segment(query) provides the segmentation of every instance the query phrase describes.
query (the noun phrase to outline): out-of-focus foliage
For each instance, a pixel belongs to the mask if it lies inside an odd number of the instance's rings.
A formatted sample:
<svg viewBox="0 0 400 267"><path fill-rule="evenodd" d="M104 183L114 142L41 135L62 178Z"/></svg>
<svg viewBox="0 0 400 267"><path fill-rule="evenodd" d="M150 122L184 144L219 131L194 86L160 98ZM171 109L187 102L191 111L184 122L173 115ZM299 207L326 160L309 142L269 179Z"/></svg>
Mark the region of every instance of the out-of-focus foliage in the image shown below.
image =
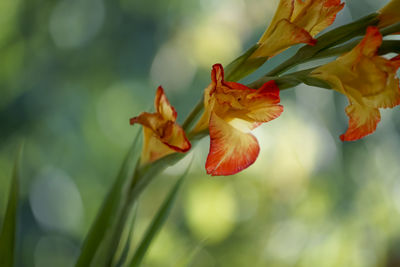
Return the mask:
<svg viewBox="0 0 400 267"><path fill-rule="evenodd" d="M0 0L0 221L4 218L14 152L22 137L26 138L25 156L21 176L20 228L17 243L17 266L72 266L78 254L79 247L103 200L134 137L135 127L129 126L129 118L151 107L155 90L161 83L178 113L178 120L182 121L209 82L209 73L213 63L227 64L256 41L270 20L278 0L155 0L151 1L121 0ZM285 111L279 119L264 125L255 131L263 152L251 168L236 176L213 178L205 176L204 165L207 153L207 139L203 140L193 151L194 164L169 219L144 260L144 266L183 266L187 261L193 266L300 266L361 266L398 266L400 251L400 112L398 108L383 112L383 119L374 134L360 141L342 144L338 136L346 130L345 98L331 91L302 86L281 93ZM137 244L174 180L186 167L189 158L168 169L150 186L141 199L137 216L137 226L132 243ZM386 0L350 0L333 26L342 25L376 10L385 4ZM290 55L294 50L288 50L245 80L250 82Z"/></svg>

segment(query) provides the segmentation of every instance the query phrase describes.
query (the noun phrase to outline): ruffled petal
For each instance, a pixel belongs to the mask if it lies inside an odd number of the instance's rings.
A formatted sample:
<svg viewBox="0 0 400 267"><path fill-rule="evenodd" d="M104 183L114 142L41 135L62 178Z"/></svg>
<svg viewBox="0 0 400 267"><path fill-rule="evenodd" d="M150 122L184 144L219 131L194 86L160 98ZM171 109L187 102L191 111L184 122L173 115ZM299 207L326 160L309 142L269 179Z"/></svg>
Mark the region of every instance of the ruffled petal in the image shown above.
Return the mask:
<svg viewBox="0 0 400 267"><path fill-rule="evenodd" d="M346 112L349 118L349 127L345 134L341 135L340 138L343 141L354 141L362 138L369 134L373 133L376 129L377 125L381 119L379 110L375 108L371 108L364 106L356 104L352 104L346 107Z"/></svg>
<svg viewBox="0 0 400 267"><path fill-rule="evenodd" d="M254 163L259 153L259 144L255 137L249 133L244 133L234 128L214 113L212 113L210 120L210 151L207 158L206 167L207 173L214 176L219 175L232 175L248 167Z"/></svg>

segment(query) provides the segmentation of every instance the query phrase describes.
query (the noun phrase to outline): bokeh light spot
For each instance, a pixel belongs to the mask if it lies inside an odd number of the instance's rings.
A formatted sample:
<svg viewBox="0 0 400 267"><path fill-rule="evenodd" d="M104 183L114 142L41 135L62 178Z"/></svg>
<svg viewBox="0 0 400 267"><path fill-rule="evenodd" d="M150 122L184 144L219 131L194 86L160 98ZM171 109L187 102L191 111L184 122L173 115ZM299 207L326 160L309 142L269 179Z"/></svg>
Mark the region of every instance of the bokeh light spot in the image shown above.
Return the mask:
<svg viewBox="0 0 400 267"><path fill-rule="evenodd" d="M185 53L179 45L175 44L169 44L162 46L156 55L152 64L150 73L152 82L154 86L162 85L166 90L171 91L179 91L188 87L192 81L196 71L195 65L190 58L190 55Z"/></svg>
<svg viewBox="0 0 400 267"><path fill-rule="evenodd" d="M200 240L204 240L208 243L217 243L225 239L232 231L234 227L237 213L237 208L231 187L215 181L207 180L203 180L191 186L187 192L184 206L186 218L191 231Z"/></svg>
<svg viewBox="0 0 400 267"><path fill-rule="evenodd" d="M102 0L63 0L56 5L50 18L50 32L56 45L61 48L76 48L86 43L94 37L100 30L104 20L105 14L105 8Z"/></svg>
<svg viewBox="0 0 400 267"><path fill-rule="evenodd" d="M36 219L40 224L46 228L74 234L79 233L79 229L82 222L83 208L82 202L79 191L71 178L62 170L51 167L47 167L36 177L30 191L29 197L31 208Z"/></svg>

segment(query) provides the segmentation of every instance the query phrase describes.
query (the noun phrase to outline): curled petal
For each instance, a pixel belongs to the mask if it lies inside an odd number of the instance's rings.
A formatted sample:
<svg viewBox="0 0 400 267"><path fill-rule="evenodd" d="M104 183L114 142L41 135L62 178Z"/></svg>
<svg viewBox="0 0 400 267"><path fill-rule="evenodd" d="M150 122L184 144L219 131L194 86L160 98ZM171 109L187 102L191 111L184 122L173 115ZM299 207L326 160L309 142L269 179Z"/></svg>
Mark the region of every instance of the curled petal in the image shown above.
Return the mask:
<svg viewBox="0 0 400 267"><path fill-rule="evenodd" d="M159 86L156 93L155 101L154 105L157 112L159 114L165 119L167 120L176 121L177 115L177 113L173 106L170 104L164 92L163 87Z"/></svg>
<svg viewBox="0 0 400 267"><path fill-rule="evenodd" d="M257 159L259 152L259 147L258 142L252 134L248 133L244 133L234 128L214 113L212 113L210 120L210 151L206 163L206 169L208 174L214 175L232 175L250 166Z"/></svg>
<svg viewBox="0 0 400 267"><path fill-rule="evenodd" d="M182 152L182 153L186 152L191 149L191 144L187 138L185 133L182 127L175 123L168 125L167 131L166 135L162 138L161 139L162 142L169 147L177 152Z"/></svg>
<svg viewBox="0 0 400 267"><path fill-rule="evenodd" d="M345 134L341 135L340 138L343 141L352 141L360 139L364 137L369 134L373 133L376 129L377 125L381 119L379 110L375 108L371 108L363 106L357 104L353 104L346 107L346 112L349 117L349 127Z"/></svg>

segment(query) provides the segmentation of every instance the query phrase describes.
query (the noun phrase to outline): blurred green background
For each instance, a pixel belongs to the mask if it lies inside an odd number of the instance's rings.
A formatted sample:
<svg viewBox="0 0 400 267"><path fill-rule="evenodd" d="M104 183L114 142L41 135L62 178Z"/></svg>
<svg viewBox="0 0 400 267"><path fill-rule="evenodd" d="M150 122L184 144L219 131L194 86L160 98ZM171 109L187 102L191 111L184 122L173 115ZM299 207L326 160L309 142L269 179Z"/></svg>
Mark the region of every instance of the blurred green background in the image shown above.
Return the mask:
<svg viewBox="0 0 400 267"><path fill-rule="evenodd" d="M17 266L57 267L72 266L78 254L80 245L104 197L139 126L129 126L129 118L151 108L156 87L162 84L181 121L197 101L210 80L210 70L213 63L228 63L255 42L265 29L279 0L57 0L0 0L0 222L4 214L13 160L19 143L24 139L26 144L22 168L22 190L18 239ZM285 110L280 118L258 128L255 132L261 146L261 154L253 166L236 176L211 178L205 175L204 165L208 149L208 140L204 139L182 162L164 171L141 197L134 243L138 240L176 178L185 168L193 156L194 163L170 218L153 245L144 262L144 266L181 266L190 261L192 266L264 266L335 267L400 266L400 108L382 111L383 118L374 134L356 142L341 143L338 136L346 130L347 120L344 111L347 101L345 97L327 90L299 86L280 93ZM349 0L333 26L342 25L376 10L385 4L387 0ZM259 71L245 80L250 82L294 52L293 48L274 58Z"/></svg>

